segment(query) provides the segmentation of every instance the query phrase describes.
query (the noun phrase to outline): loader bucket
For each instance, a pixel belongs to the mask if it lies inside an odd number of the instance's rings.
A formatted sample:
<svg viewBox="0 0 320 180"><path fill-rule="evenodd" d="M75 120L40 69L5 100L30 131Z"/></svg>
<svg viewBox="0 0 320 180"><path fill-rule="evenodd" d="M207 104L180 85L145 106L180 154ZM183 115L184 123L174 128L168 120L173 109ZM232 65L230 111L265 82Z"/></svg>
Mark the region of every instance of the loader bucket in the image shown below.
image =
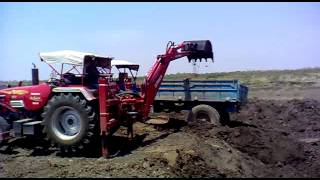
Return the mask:
<svg viewBox="0 0 320 180"><path fill-rule="evenodd" d="M207 60L209 58L213 60L213 54L211 42L208 40L198 40L196 41L184 41L183 44L184 46L181 51L184 52L182 51L187 52L185 51L191 52L191 54L187 56L187 57L189 61L194 60L196 61L198 59L201 61L203 58Z"/></svg>

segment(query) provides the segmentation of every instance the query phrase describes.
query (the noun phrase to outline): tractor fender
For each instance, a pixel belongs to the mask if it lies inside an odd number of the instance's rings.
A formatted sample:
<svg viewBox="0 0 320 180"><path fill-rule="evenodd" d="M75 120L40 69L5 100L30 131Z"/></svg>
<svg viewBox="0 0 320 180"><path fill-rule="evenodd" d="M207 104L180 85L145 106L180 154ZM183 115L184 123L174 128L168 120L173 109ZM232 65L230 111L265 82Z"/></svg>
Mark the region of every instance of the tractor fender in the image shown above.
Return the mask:
<svg viewBox="0 0 320 180"><path fill-rule="evenodd" d="M81 93L87 101L91 101L95 99L96 99L96 98L91 91L84 87L55 87L57 88L53 88L52 91L54 93Z"/></svg>

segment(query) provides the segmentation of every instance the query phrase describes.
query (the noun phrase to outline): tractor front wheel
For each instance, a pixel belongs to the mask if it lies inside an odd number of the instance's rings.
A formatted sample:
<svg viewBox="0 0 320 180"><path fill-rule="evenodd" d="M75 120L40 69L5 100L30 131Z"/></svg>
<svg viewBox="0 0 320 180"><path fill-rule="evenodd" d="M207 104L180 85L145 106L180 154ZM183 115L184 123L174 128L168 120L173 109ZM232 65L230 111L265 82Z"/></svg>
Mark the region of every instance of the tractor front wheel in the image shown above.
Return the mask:
<svg viewBox="0 0 320 180"><path fill-rule="evenodd" d="M10 131L10 124L8 123L6 119L1 116L0 117L0 134L5 132ZM6 140L3 140L1 136L0 141L0 146L6 142Z"/></svg>
<svg viewBox="0 0 320 180"><path fill-rule="evenodd" d="M44 107L44 111L42 115L44 119L44 131L49 139L55 144L59 146L61 151L65 153L74 153L86 149L96 133L97 127L96 129L95 113L92 108L87 101L83 99L76 95L76 97L70 93L66 95L64 94L53 96L46 106Z"/></svg>

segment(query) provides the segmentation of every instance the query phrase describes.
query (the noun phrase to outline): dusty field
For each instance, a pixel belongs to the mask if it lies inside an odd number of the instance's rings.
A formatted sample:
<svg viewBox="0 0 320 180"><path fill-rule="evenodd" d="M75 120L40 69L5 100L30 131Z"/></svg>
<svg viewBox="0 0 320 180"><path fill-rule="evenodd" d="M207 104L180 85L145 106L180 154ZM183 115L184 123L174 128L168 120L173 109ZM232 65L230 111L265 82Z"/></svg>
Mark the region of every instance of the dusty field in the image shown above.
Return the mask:
<svg viewBox="0 0 320 180"><path fill-rule="evenodd" d="M170 124L162 127L138 123L134 124L135 136L133 141L129 142L122 131L117 132L110 141L113 146L112 152L115 156L108 159L89 157L61 157L52 149L46 149L42 142L32 140L14 143L13 153L0 152L0 177L320 177L320 104L318 99L307 92L304 92L291 97L284 93L279 96L265 94L263 99L252 98L239 114L233 114L229 125L221 127L214 127L208 124L195 124L187 126L184 120L185 114L171 114ZM320 94L318 90L311 90L314 94Z"/></svg>
<svg viewBox="0 0 320 180"><path fill-rule="evenodd" d="M261 88L253 90L251 88L251 91L249 93L249 98L269 99L281 100L300 99L311 99L320 100L320 88L318 87L304 88L294 88L290 87L292 88L288 88L270 89L265 89Z"/></svg>

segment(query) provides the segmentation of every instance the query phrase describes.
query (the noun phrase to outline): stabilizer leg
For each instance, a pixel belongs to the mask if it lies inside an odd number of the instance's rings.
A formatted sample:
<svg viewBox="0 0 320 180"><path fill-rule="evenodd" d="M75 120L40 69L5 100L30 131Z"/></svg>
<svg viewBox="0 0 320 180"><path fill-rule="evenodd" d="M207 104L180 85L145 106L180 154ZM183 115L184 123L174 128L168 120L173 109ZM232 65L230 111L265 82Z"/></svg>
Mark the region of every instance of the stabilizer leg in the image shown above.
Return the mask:
<svg viewBox="0 0 320 180"><path fill-rule="evenodd" d="M109 154L107 142L107 136L105 135L101 135L101 146L102 150L101 148L102 155L105 159L106 158L110 155Z"/></svg>

